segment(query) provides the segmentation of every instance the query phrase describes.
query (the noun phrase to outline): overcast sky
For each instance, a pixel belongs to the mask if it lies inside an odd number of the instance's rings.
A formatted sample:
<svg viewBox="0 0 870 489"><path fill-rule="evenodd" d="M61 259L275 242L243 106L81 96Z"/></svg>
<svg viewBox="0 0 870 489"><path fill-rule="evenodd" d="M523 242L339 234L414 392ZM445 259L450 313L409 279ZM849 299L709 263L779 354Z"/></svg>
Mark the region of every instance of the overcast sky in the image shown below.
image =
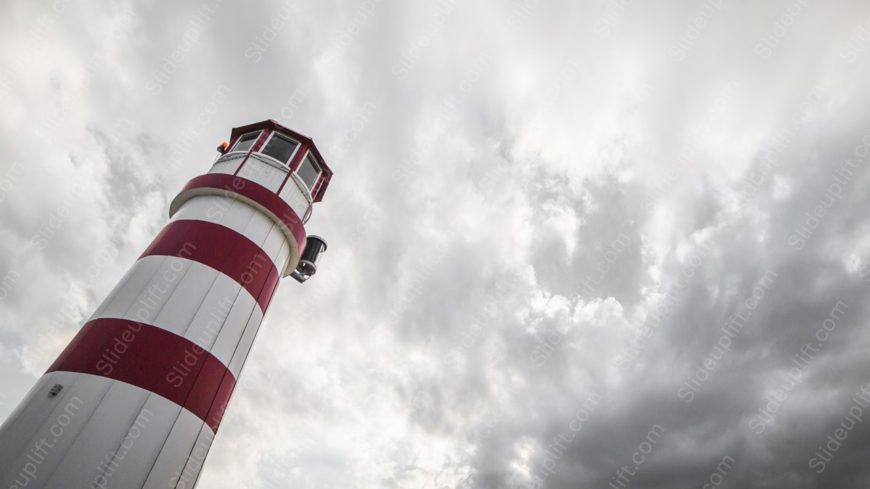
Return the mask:
<svg viewBox="0 0 870 489"><path fill-rule="evenodd" d="M859 1L490 1L239 2L3 2L0 6L0 417L5 418L166 221L169 201L187 180L206 171L231 127L271 118L314 138L336 175L306 228L330 241L317 276L303 286L285 279L271 307L199 482L202 488L702 488L864 488L870 479L870 388L870 238L870 172L870 5Z"/></svg>

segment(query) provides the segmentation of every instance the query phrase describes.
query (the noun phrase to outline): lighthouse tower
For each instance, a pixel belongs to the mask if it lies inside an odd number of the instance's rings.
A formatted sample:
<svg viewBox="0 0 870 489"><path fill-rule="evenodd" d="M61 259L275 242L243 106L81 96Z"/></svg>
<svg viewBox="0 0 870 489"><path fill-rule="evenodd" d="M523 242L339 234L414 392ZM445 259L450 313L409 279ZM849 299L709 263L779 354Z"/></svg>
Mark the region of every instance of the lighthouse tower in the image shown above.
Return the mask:
<svg viewBox="0 0 870 489"><path fill-rule="evenodd" d="M318 255L327 248L323 239L307 235L304 226L315 202L320 202L333 174L310 139L271 120L233 129L230 140L219 147L220 154L208 172L190 180L170 204L170 220L0 428L0 489L167 488L193 488L280 277L289 275L301 283L315 273Z"/></svg>

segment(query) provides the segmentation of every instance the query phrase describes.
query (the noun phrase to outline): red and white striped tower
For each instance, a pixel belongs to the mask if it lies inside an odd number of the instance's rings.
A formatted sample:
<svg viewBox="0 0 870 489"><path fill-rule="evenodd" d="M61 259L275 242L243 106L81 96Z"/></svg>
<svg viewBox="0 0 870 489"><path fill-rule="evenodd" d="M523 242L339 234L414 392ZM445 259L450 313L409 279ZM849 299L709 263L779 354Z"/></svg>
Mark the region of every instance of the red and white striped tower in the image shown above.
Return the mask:
<svg viewBox="0 0 870 489"><path fill-rule="evenodd" d="M307 237L304 227L313 203L321 200L333 174L310 139L270 120L233 129L230 142L219 147L221 154L208 173L192 179L170 204L170 220L0 429L0 489L161 488L193 488L280 277L290 275L302 282L315 272L317 257L326 244L316 236Z"/></svg>

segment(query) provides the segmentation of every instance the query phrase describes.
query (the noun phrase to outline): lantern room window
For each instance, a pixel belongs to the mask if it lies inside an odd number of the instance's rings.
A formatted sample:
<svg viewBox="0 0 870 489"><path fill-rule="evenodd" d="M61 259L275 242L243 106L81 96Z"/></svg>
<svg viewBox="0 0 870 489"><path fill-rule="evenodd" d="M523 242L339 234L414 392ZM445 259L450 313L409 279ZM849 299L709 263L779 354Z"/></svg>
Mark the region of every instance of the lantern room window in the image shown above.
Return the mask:
<svg viewBox="0 0 870 489"><path fill-rule="evenodd" d="M240 151L247 152L253 145L256 141L260 134L260 131L254 131L252 132L246 133L240 136L231 150L232 151Z"/></svg>
<svg viewBox="0 0 870 489"><path fill-rule="evenodd" d="M299 177L305 184L309 191L312 191L321 173L320 165L317 162L312 153L309 152L296 170L296 172Z"/></svg>
<svg viewBox="0 0 870 489"><path fill-rule="evenodd" d="M290 160L295 151L298 147L299 143L277 132L273 132L269 139L261 151L264 154L286 165Z"/></svg>

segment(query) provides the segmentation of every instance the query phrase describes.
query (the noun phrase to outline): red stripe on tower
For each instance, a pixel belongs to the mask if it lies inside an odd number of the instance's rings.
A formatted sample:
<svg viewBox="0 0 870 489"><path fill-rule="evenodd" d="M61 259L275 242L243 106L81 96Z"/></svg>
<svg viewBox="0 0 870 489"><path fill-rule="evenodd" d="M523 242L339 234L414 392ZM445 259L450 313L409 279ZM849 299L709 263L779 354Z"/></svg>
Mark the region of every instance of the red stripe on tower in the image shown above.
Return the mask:
<svg viewBox="0 0 870 489"><path fill-rule="evenodd" d="M195 220L178 220L166 225L141 256L161 255L179 257L199 262L228 276L244 287L257 301L265 314L279 281L279 272L267 253L245 236L232 229L211 222Z"/></svg>
<svg viewBox="0 0 870 489"><path fill-rule="evenodd" d="M306 242L306 234L303 222L290 205L269 189L255 182L241 177L220 173L211 173L196 177L188 182L173 202L171 206L171 214L178 210L184 202L196 196L208 193L225 196L231 198L236 195L253 202L285 228L289 239L294 239L300 254L303 250Z"/></svg>
<svg viewBox="0 0 870 489"><path fill-rule="evenodd" d="M189 340L158 327L133 321L109 318L90 320L79 332L63 352L46 372L62 371L85 373L104 377L134 385L170 400L190 411L208 424L213 431L217 430L235 384L235 378L225 365L209 352Z"/></svg>

